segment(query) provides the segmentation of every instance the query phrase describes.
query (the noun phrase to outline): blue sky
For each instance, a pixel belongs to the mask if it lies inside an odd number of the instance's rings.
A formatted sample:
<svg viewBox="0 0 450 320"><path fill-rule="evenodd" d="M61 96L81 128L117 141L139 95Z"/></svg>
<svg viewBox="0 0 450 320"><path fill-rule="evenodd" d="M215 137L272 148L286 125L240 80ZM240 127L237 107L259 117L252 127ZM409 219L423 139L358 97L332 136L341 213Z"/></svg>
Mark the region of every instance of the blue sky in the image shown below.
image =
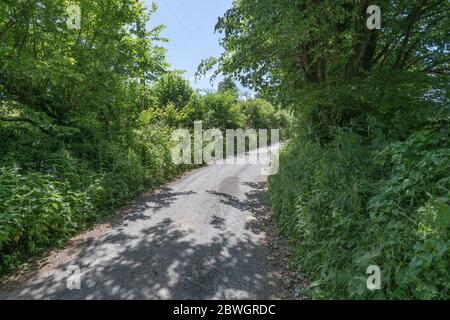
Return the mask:
<svg viewBox="0 0 450 320"><path fill-rule="evenodd" d="M213 56L217 57L224 51L219 45L220 34L214 33L214 28L217 22L218 17L222 16L232 5L232 0L145 0L146 7L150 8L153 1L158 5L158 11L151 18L148 24L148 28L152 28L160 24L164 24L166 26L161 35L170 41L162 45L167 48L167 60L172 65L171 69L186 70L184 76L189 79L193 87L201 89L207 89L216 88L219 77L215 82L212 88L208 78L194 82L194 75L201 60Z"/></svg>

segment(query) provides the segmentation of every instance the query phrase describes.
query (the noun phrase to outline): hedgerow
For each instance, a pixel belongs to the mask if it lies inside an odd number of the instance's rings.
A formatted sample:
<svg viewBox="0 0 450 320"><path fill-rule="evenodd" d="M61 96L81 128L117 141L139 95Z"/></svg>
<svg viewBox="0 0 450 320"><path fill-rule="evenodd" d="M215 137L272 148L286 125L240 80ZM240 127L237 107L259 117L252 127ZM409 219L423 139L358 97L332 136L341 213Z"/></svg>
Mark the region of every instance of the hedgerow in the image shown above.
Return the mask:
<svg viewBox="0 0 450 320"><path fill-rule="evenodd" d="M450 244L450 155L449 116L442 116L429 119L424 124L423 129L412 133L405 140L388 143L383 148L378 144L367 145L359 135L347 129L337 133L333 143L325 146L307 139L290 143L283 151L280 160L280 173L270 179L269 195L276 221L284 233L290 238L298 270L310 280L311 295L315 298L448 299L450 295L449 252ZM378 291L368 291L366 285L367 276L366 271L370 265L378 265L382 272L382 288ZM367 139L379 139L380 137L371 136Z"/></svg>

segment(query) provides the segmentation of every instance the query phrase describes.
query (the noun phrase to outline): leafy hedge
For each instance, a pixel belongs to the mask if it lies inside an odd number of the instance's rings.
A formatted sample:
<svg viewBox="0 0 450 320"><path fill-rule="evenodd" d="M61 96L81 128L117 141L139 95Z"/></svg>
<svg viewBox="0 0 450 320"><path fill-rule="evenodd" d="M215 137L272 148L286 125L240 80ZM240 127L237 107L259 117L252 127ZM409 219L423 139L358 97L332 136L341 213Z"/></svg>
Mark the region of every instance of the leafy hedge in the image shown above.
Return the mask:
<svg viewBox="0 0 450 320"><path fill-rule="evenodd" d="M171 151L170 128L159 125L158 130L149 128L133 131L128 142L117 140L103 140L96 143L95 158L87 159L78 158L76 154L80 152L80 145L61 145L55 150L55 145L59 143L53 139L46 143L47 136L31 128L18 128L14 124L14 128L7 126L0 127L1 132L12 132L17 131L15 144L10 143L9 149L16 148L23 151L26 147L22 144L28 141L28 135L40 142L42 149L36 153L32 150L19 158L13 150L7 150L0 164L0 273L3 273L29 257L46 251L49 247L61 245L70 237L102 218L113 213L115 209L141 192L155 187L174 177L187 168L173 165L170 158ZM89 146L82 146L84 151Z"/></svg>
<svg viewBox="0 0 450 320"><path fill-rule="evenodd" d="M269 194L276 221L291 240L297 266L311 281L310 289L314 298L446 299L450 298L450 275L449 271L450 252L450 136L450 115L431 118L423 124L423 128L410 134L405 140L380 143L380 134L373 134L366 139L350 130L339 130L331 144L323 145L308 139L297 139L284 148L280 161L280 173L270 179ZM378 265L382 271L382 291L369 291L366 287L366 270L371 265Z"/></svg>

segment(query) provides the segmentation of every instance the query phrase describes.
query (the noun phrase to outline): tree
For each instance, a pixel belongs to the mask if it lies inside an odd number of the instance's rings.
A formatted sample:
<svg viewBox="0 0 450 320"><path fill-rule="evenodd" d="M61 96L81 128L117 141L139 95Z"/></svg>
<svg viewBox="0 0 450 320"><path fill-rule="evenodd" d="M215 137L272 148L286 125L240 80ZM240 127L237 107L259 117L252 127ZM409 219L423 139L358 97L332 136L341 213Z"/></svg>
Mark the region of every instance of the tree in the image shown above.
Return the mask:
<svg viewBox="0 0 450 320"><path fill-rule="evenodd" d="M152 88L152 93L157 99L159 107L163 108L169 104L169 102L173 104L175 108L179 110L186 106L190 100L192 95L195 94L188 81L184 79L180 76L174 73L168 73L160 77L154 84Z"/></svg>
<svg viewBox="0 0 450 320"><path fill-rule="evenodd" d="M449 74L449 61L450 4L446 1L435 0L397 1L384 0L379 2L382 14L382 30L368 30L366 23L369 1L363 0L356 1L338 0L319 1L313 0L244 0L236 2L217 23L216 30L223 34L222 44L225 51L219 59L208 59L200 67L209 69L214 62L218 62L218 72L233 76L244 85L287 106L292 106L306 118L322 140L327 141L335 127L347 126L354 120L362 121L370 114L389 118L399 107L404 109L416 107L419 100L430 88L430 82L436 83ZM394 103L390 98L404 102L399 105Z"/></svg>
<svg viewBox="0 0 450 320"><path fill-rule="evenodd" d="M161 26L149 31L136 29L132 26L145 24L150 17L135 0L119 1L83 1L75 2L81 7L81 29L71 29L66 23L66 1L60 0L39 1L35 0L25 1L3 1L0 6L0 34L2 45L0 52L0 83L3 99L14 99L26 108L45 113L59 124L68 123L75 117L87 115L108 123L121 112L120 108L127 104L125 100L130 97L128 93L136 80L149 81L155 80L165 69L164 49L154 45L153 41L158 40ZM140 109L138 105L130 105L136 113ZM152 6L150 14L157 8Z"/></svg>
<svg viewBox="0 0 450 320"><path fill-rule="evenodd" d="M233 75L245 85L259 91L276 90L278 94L292 98L298 96L299 90L309 85L318 85L338 79L352 80L356 78L366 77L370 72L393 69L397 70L420 71L435 75L448 74L448 54L450 49L447 39L450 30L448 2L439 0L397 1L379 1L382 13L382 30L368 30L366 26L368 1L362 0L350 2L345 0L322 1L308 0L245 0L236 2L217 23L216 30L225 35L222 42L226 52L219 58L219 71Z"/></svg>
<svg viewBox="0 0 450 320"><path fill-rule="evenodd" d="M225 77L218 85L218 92L224 92L229 91L233 93L237 96L239 95L239 91L234 81L231 77Z"/></svg>
<svg viewBox="0 0 450 320"><path fill-rule="evenodd" d="M242 113L239 110L239 106L236 102L236 97L231 91L225 91L227 92L210 93L204 96L205 109L206 115L206 127L211 128L217 128L223 130L230 129L243 128L245 120Z"/></svg>

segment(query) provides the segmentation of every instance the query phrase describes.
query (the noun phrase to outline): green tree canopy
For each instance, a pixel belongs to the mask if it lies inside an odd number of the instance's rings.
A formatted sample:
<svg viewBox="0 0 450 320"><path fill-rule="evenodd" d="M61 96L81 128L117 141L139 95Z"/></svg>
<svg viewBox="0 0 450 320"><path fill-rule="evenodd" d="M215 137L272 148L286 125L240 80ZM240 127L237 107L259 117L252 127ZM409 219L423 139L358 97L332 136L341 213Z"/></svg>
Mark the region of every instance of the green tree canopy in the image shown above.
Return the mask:
<svg viewBox="0 0 450 320"><path fill-rule="evenodd" d="M147 82L156 79L165 69L164 49L153 44L159 37L161 26L149 31L136 28L137 25L144 25L150 17L135 0L90 1L82 0L73 2L81 7L81 29L70 29L66 23L68 1L50 0L42 2L37 0L7 1L0 3L0 35L2 44L0 48L0 84L3 99L12 99L33 110L45 112L51 118L61 123L66 122L72 115L93 114L109 119L119 111L125 97L130 97L126 92L135 87L136 79L143 79ZM153 6L151 13L157 8Z"/></svg>
<svg viewBox="0 0 450 320"><path fill-rule="evenodd" d="M159 106L164 107L171 103L173 104L176 109L182 109L190 101L191 97L195 92L191 87L188 81L178 75L174 73L167 73L162 76L155 83L152 88L152 93L156 98Z"/></svg>
<svg viewBox="0 0 450 320"><path fill-rule="evenodd" d="M232 78L230 77L226 77L221 81L219 82L218 87L218 91L220 92L224 92L229 91L233 93L237 96L239 95L239 91L236 84Z"/></svg>
<svg viewBox="0 0 450 320"><path fill-rule="evenodd" d="M366 10L371 1L364 0L353 1L341 0L316 1L312 0L242 0L235 1L232 8L219 20L216 29L224 35L222 42L226 52L219 58L219 71L228 74L232 74L244 84L258 91L271 91L283 96L293 98L302 94L298 91L309 85L319 85L324 83L366 77L369 73L390 70L420 72L437 76L449 73L449 49L448 35L450 31L449 1L436 0L401 0L397 1L387 0L378 1L382 14L382 29L370 31L366 26ZM212 59L204 63L202 67L209 67L216 61Z"/></svg>

